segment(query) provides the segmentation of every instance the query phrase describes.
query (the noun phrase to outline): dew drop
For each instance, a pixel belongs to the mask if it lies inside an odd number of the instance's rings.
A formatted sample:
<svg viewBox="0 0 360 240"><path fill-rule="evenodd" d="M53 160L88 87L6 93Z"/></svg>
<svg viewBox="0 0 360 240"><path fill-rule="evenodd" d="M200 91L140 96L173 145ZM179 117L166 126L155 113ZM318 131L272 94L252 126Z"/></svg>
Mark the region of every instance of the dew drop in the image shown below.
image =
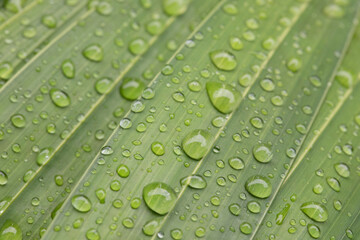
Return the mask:
<svg viewBox="0 0 360 240"><path fill-rule="evenodd" d="M76 210L80 212L85 213L91 210L92 206L91 201L84 195L75 195L72 199L72 205Z"/></svg>
<svg viewBox="0 0 360 240"><path fill-rule="evenodd" d="M328 218L328 212L324 205L321 204L316 202L310 201L312 202L307 202L305 203L300 207L301 211L311 219L317 222L325 222Z"/></svg>
<svg viewBox="0 0 360 240"><path fill-rule="evenodd" d="M62 61L62 67L61 65L62 72L64 75L66 77L70 79L74 78L75 76L75 66L73 62L69 59Z"/></svg>
<svg viewBox="0 0 360 240"><path fill-rule="evenodd" d="M290 208L290 204L286 204L284 208L276 215L276 224L278 225L282 225L285 219L285 218L287 215Z"/></svg>
<svg viewBox="0 0 360 240"><path fill-rule="evenodd" d="M118 166L117 171L118 175L123 178L127 178L130 174L130 170L126 165L122 164Z"/></svg>
<svg viewBox="0 0 360 240"><path fill-rule="evenodd" d="M252 233L252 227L250 223L244 222L241 224L240 225L240 230L243 234L248 235Z"/></svg>
<svg viewBox="0 0 360 240"><path fill-rule="evenodd" d="M0 186L3 186L7 184L8 180L8 178L6 173L0 170Z"/></svg>
<svg viewBox="0 0 360 240"><path fill-rule="evenodd" d="M85 48L82 53L84 57L91 61L98 62L102 61L103 59L103 51L102 47L98 44L92 44Z"/></svg>
<svg viewBox="0 0 360 240"><path fill-rule="evenodd" d="M57 106L61 108L64 108L70 105L71 101L70 98L67 93L64 92L58 89L54 88L52 88L49 92L52 102Z"/></svg>
<svg viewBox="0 0 360 240"><path fill-rule="evenodd" d="M341 70L339 71L338 71L335 77L335 78L342 86L346 88L350 88L353 84L353 75L349 72L345 70Z"/></svg>
<svg viewBox="0 0 360 240"><path fill-rule="evenodd" d="M202 176L198 175L193 175L181 179L180 182L182 186L188 185L190 187L196 189L202 189L206 188L207 184L205 179Z"/></svg>
<svg viewBox="0 0 360 240"><path fill-rule="evenodd" d="M184 14L186 11L190 2L189 0L163 0L163 9L166 14L170 16L178 16Z"/></svg>
<svg viewBox="0 0 360 240"><path fill-rule="evenodd" d="M102 155L107 156L113 154L114 151L111 146L104 146L103 148L102 146L101 153Z"/></svg>
<svg viewBox="0 0 360 240"><path fill-rule="evenodd" d="M46 27L51 28L55 28L57 26L57 22L54 16L50 15L44 15L42 18L42 25L43 23Z"/></svg>
<svg viewBox="0 0 360 240"><path fill-rule="evenodd" d="M147 206L153 211L161 215L163 215L169 212L174 206L176 202L176 195L173 189L168 185L164 183L158 182L154 182L145 186L143 190L143 198Z"/></svg>
<svg viewBox="0 0 360 240"><path fill-rule="evenodd" d="M175 240L181 240L183 237L183 233L181 229L177 228L173 229L170 231L170 233L171 237Z"/></svg>
<svg viewBox="0 0 360 240"><path fill-rule="evenodd" d="M157 141L155 142L153 142L151 146L151 149L154 154L158 156L161 156L165 154L165 148L163 144Z"/></svg>
<svg viewBox="0 0 360 240"><path fill-rule="evenodd" d="M332 177L328 177L327 180L328 185L334 190L334 191L339 192L341 187L340 183L336 178Z"/></svg>
<svg viewBox="0 0 360 240"><path fill-rule="evenodd" d="M248 210L252 213L259 213L261 211L261 207L259 203L256 201L249 201L247 205Z"/></svg>
<svg viewBox="0 0 360 240"><path fill-rule="evenodd" d="M243 49L244 47L244 45L241 39L237 37L231 37L230 40L230 45L232 49L238 51Z"/></svg>
<svg viewBox="0 0 360 240"><path fill-rule="evenodd" d="M86 233L86 238L89 240L100 240L101 238L99 233L96 229L92 228L90 228Z"/></svg>
<svg viewBox="0 0 360 240"><path fill-rule="evenodd" d="M261 85L262 89L268 92L272 92L275 88L275 85L271 79L265 78L267 79L263 79L260 83L260 87Z"/></svg>
<svg viewBox="0 0 360 240"><path fill-rule="evenodd" d="M130 100L135 100L140 97L144 88L145 87L143 82L141 82L141 80L134 78L126 78L122 83L119 90L120 90L120 93L125 99Z"/></svg>
<svg viewBox="0 0 360 240"><path fill-rule="evenodd" d="M112 79L105 77L103 78L102 78L96 81L95 86L95 90L100 94L104 94L108 92L111 88L113 82Z"/></svg>
<svg viewBox="0 0 360 240"><path fill-rule="evenodd" d="M142 229L143 233L148 236L152 236L156 233L157 233L160 227L160 226L162 219L163 218L155 218L150 220L145 223Z"/></svg>
<svg viewBox="0 0 360 240"><path fill-rule="evenodd" d="M129 50L132 54L137 55L143 54L147 49L148 48L148 44L146 43L144 39L140 38L139 38L132 40L129 44Z"/></svg>
<svg viewBox="0 0 360 240"><path fill-rule="evenodd" d="M184 138L182 142L182 147L185 153L191 158L195 160L200 160L209 150L212 138L212 136L209 132L205 130L201 130L197 129L187 134Z"/></svg>
<svg viewBox="0 0 360 240"><path fill-rule="evenodd" d="M317 239L319 238L321 234L320 235L320 230L316 225L312 224L308 224L307 229L309 234L312 238Z"/></svg>
<svg viewBox="0 0 360 240"><path fill-rule="evenodd" d="M96 196L101 204L104 204L105 202L106 194L106 190L102 188L100 188L96 190L95 193Z"/></svg>
<svg viewBox="0 0 360 240"><path fill-rule="evenodd" d="M258 129L262 129L264 125L264 124L263 120L259 117L254 117L250 119L250 122L252 126Z"/></svg>
<svg viewBox="0 0 360 240"><path fill-rule="evenodd" d="M0 79L2 79L6 80L10 78L13 71L14 70L10 62L1 62L0 65Z"/></svg>
<svg viewBox="0 0 360 240"><path fill-rule="evenodd" d="M230 167L236 170L240 170L244 169L245 166L243 160L237 157L232 157L234 158L231 158L228 160Z"/></svg>
<svg viewBox="0 0 360 240"><path fill-rule="evenodd" d="M235 56L230 52L222 50L215 50L217 51L210 52L210 58L212 62L217 68L221 70L228 71L234 70L237 65L237 62Z"/></svg>
<svg viewBox="0 0 360 240"><path fill-rule="evenodd" d="M12 125L17 128L24 128L26 124L26 120L24 116L21 114L14 114L11 118Z"/></svg>
<svg viewBox="0 0 360 240"><path fill-rule="evenodd" d="M11 220L6 220L4 224L2 226L0 230L0 239L3 240L22 240L22 232L18 224L17 224Z"/></svg>
<svg viewBox="0 0 360 240"><path fill-rule="evenodd" d="M179 92L176 92L172 94L172 98L177 102L180 102L181 103L185 101L185 97L183 93Z"/></svg>
<svg viewBox="0 0 360 240"><path fill-rule="evenodd" d="M192 81L188 83L188 87L191 91L195 92L199 92L202 88L200 82L195 80L193 81Z"/></svg>
<svg viewBox="0 0 360 240"><path fill-rule="evenodd" d="M39 166L41 166L45 164L49 161L51 156L53 153L53 148L49 147L47 148L45 148L40 151L37 157L37 160L36 161Z"/></svg>
<svg viewBox="0 0 360 240"><path fill-rule="evenodd" d="M253 155L255 159L259 162L263 163L267 163L271 161L273 156L272 151L271 153L270 146L267 144L259 144L253 147Z"/></svg>
<svg viewBox="0 0 360 240"><path fill-rule="evenodd" d="M240 215L241 209L240 205L236 203L231 204L229 205L229 209L230 213L234 215L235 216L236 216Z"/></svg>
<svg viewBox="0 0 360 240"><path fill-rule="evenodd" d="M335 170L338 174L340 176L344 178L348 178L350 175L350 169L347 164L343 163L338 163L334 165Z"/></svg>
<svg viewBox="0 0 360 240"><path fill-rule="evenodd" d="M343 17L345 13L343 8L336 4L330 4L326 6L323 11L324 11L324 14L330 18L341 18Z"/></svg>
<svg viewBox="0 0 360 240"><path fill-rule="evenodd" d="M265 177L260 175L255 175L247 179L245 186L245 187L248 192L255 197L260 198L267 198L271 195L272 191L272 185L268 178Z"/></svg>
<svg viewBox="0 0 360 240"><path fill-rule="evenodd" d="M217 82L207 82L206 85L207 93L213 106L220 112L226 114L232 112L236 108L238 103L240 99L240 95L231 85L219 83Z"/></svg>
<svg viewBox="0 0 360 240"><path fill-rule="evenodd" d="M302 63L300 59L294 57L294 58L289 59L289 61L287 63L287 68L291 71L295 73L295 72L299 71L302 65Z"/></svg>

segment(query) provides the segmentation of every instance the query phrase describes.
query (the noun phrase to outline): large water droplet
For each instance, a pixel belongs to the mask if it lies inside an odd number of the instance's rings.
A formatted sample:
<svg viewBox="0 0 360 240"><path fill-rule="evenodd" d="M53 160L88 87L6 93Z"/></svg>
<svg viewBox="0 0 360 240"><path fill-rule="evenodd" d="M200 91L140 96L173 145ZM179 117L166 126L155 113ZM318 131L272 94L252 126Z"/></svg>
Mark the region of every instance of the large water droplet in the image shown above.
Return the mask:
<svg viewBox="0 0 360 240"><path fill-rule="evenodd" d="M10 78L13 71L13 67L12 67L11 63L7 62L3 62L1 63L0 64L0 79L4 79L6 80Z"/></svg>
<svg viewBox="0 0 360 240"><path fill-rule="evenodd" d="M0 170L0 186L3 186L7 184L8 180L8 178L6 173Z"/></svg>
<svg viewBox="0 0 360 240"><path fill-rule="evenodd" d="M53 148L49 147L47 148L45 148L40 151L37 157L37 160L36 161L39 166L41 166L45 164L49 161L51 156L53 152Z"/></svg>
<svg viewBox="0 0 360 240"><path fill-rule="evenodd" d="M64 92L58 89L54 88L49 91L52 102L57 106L63 108L69 106L71 102L70 97Z"/></svg>
<svg viewBox="0 0 360 240"><path fill-rule="evenodd" d="M237 65L237 62L235 56L230 52L222 50L217 50L210 53L210 57L212 62L217 68L221 70L228 71L234 70Z"/></svg>
<svg viewBox="0 0 360 240"><path fill-rule="evenodd" d="M158 156L161 156L165 154L165 148L163 144L157 141L155 142L153 142L151 146L151 149L154 154Z"/></svg>
<svg viewBox="0 0 360 240"><path fill-rule="evenodd" d="M301 211L311 219L317 222L325 222L328 218L328 212L325 206L319 203L311 201L312 202L307 202L305 203L300 207Z"/></svg>
<svg viewBox="0 0 360 240"><path fill-rule="evenodd" d="M117 169L117 172L119 176L123 178L127 178L130 174L130 170L125 164L121 164Z"/></svg>
<svg viewBox="0 0 360 240"><path fill-rule="evenodd" d="M334 167L336 171L340 176L344 178L348 178L350 175L350 169L347 164L343 163L338 163L334 165Z"/></svg>
<svg viewBox="0 0 360 240"><path fill-rule="evenodd" d="M255 197L262 198L267 198L271 195L272 191L272 185L268 178L265 177L260 175L256 175L251 177L246 181L245 186L246 190L252 195Z"/></svg>
<svg viewBox="0 0 360 240"><path fill-rule="evenodd" d="M77 211L85 213L91 210L92 206L91 201L84 195L75 195L72 199L72 205Z"/></svg>
<svg viewBox="0 0 360 240"><path fill-rule="evenodd" d="M206 181L202 176L198 175L193 175L181 179L180 182L182 186L187 185L191 187L191 188L198 189L204 189L207 185Z"/></svg>
<svg viewBox="0 0 360 240"><path fill-rule="evenodd" d="M169 212L174 206L176 202L176 195L173 189L168 185L164 183L158 182L154 182L145 186L143 190L143 197L146 204L150 209L157 213L161 215L163 215Z"/></svg>
<svg viewBox="0 0 360 240"><path fill-rule="evenodd" d="M12 125L17 128L24 128L26 124L26 120L24 116L21 114L14 114L11 118Z"/></svg>
<svg viewBox="0 0 360 240"><path fill-rule="evenodd" d="M22 240L22 232L20 228L16 223L11 220L6 220L4 224L2 226L0 230L0 240Z"/></svg>
<svg viewBox="0 0 360 240"><path fill-rule="evenodd" d="M120 93L125 99L130 100L135 100L139 97L140 97L144 88L145 87L143 82L141 82L141 80L134 78L127 78L125 79L124 79L120 87Z"/></svg>
<svg viewBox="0 0 360 240"><path fill-rule="evenodd" d="M265 163L270 162L273 156L272 151L271 153L270 146L267 144L259 144L253 147L253 155L256 160L262 163Z"/></svg>
<svg viewBox="0 0 360 240"><path fill-rule="evenodd" d="M182 147L185 153L191 158L196 160L200 160L209 150L211 146L212 135L208 131L199 129L195 130L194 130L186 135L182 142Z"/></svg>
<svg viewBox="0 0 360 240"><path fill-rule="evenodd" d="M188 7L190 0L163 0L163 8L165 13L171 16L176 16L181 15L185 13Z"/></svg>
<svg viewBox="0 0 360 240"><path fill-rule="evenodd" d="M74 78L75 76L75 66L73 62L69 59L62 61L62 67L61 65L62 72L64 75L66 77L70 79Z"/></svg>
<svg viewBox="0 0 360 240"><path fill-rule="evenodd" d="M208 82L206 85L207 93L213 106L219 111L226 114L231 112L236 108L238 103L240 99L240 95L231 85L215 82Z"/></svg>
<svg viewBox="0 0 360 240"><path fill-rule="evenodd" d="M83 50L83 52L82 52L84 57L91 61L98 62L102 61L103 59L103 51L102 47L98 44L93 44L91 45L90 45Z"/></svg>
<svg viewBox="0 0 360 240"><path fill-rule="evenodd" d="M338 71L335 78L342 86L346 88L350 88L353 84L353 75L349 72L345 70L342 70Z"/></svg>

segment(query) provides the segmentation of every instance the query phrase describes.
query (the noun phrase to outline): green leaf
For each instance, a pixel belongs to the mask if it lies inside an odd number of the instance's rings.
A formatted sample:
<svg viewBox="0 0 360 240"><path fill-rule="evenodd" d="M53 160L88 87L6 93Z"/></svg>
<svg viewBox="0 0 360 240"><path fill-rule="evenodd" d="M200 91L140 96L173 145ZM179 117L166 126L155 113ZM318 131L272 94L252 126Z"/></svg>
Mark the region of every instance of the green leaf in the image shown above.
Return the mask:
<svg viewBox="0 0 360 240"><path fill-rule="evenodd" d="M29 57L26 64L15 55L17 48L4 58L0 74L7 82L0 91L1 114L0 145L3 150L0 161L0 234L7 234L9 225L16 226L18 239L60 239L67 236L73 239L191 239L195 238L214 239L295 239L356 237L359 210L356 203L358 175L356 171L357 134L360 117L354 114L359 92L356 60L359 46L356 35L348 49L358 17L359 2L324 0L275 1L251 0L238 1L226 0L190 1L186 0L86 1L67 0L63 2L35 1L0 25L24 46ZM70 18L63 17L61 26L50 17L44 18L37 13L51 5L55 14L72 13ZM37 22L44 19L47 27L38 34L24 23L25 15ZM20 40L15 31L23 31L28 40ZM12 21L17 23L10 32L6 30ZM15 68L10 69L8 63L14 63Z"/></svg>

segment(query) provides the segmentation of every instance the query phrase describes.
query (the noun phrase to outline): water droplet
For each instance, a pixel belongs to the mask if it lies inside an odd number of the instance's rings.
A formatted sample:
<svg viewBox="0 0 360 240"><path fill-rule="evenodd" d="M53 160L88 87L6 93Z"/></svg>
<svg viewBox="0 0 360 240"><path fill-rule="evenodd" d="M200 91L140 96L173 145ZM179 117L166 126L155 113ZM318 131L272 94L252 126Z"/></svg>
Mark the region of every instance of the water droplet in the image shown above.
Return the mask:
<svg viewBox="0 0 360 240"><path fill-rule="evenodd" d="M248 192L255 197L260 198L267 198L271 195L272 191L272 185L268 178L265 177L260 175L256 175L249 178L248 179L245 184L245 187Z"/></svg>
<svg viewBox="0 0 360 240"><path fill-rule="evenodd" d="M204 237L206 233L206 229L202 227L198 227L195 231L195 236L199 238L200 238Z"/></svg>
<svg viewBox="0 0 360 240"><path fill-rule="evenodd" d="M3 240L22 240L22 232L18 224L17 224L11 220L6 220L4 224L2 226L0 230L0 239Z"/></svg>
<svg viewBox="0 0 360 240"><path fill-rule="evenodd" d="M234 70L237 65L237 62L235 56L231 53L227 51L221 50L217 50L210 53L210 57L212 62L217 68L221 70L228 71Z"/></svg>
<svg viewBox="0 0 360 240"><path fill-rule="evenodd" d="M49 93L52 101L56 106L63 108L69 106L71 102L70 97L64 92L58 89L54 88L52 88Z"/></svg>
<svg viewBox="0 0 360 240"><path fill-rule="evenodd" d="M225 122L226 122L225 118L222 117L222 116L219 116L215 117L212 121L212 123L214 127L221 128L223 125L224 127Z"/></svg>
<svg viewBox="0 0 360 240"><path fill-rule="evenodd" d="M302 63L300 59L293 57L295 58L291 58L287 63L287 68L291 71L295 73L295 72L299 71L302 65Z"/></svg>
<svg viewBox="0 0 360 240"><path fill-rule="evenodd" d="M273 156L273 155L270 149L271 147L267 144L259 144L253 147L253 155L256 160L262 163L267 163L271 161Z"/></svg>
<svg viewBox="0 0 360 240"><path fill-rule="evenodd" d="M163 144L159 142L155 141L157 142L153 142L151 146L151 149L154 154L158 156L161 156L165 154L165 148Z"/></svg>
<svg viewBox="0 0 360 240"><path fill-rule="evenodd" d="M117 168L117 172L119 176L123 178L127 178L130 174L130 170L129 169L126 165L122 164Z"/></svg>
<svg viewBox="0 0 360 240"><path fill-rule="evenodd" d="M49 147L47 148L45 148L40 151L37 157L37 160L36 161L39 166L41 166L45 164L49 161L51 156L53 153L53 148Z"/></svg>
<svg viewBox="0 0 360 240"><path fill-rule="evenodd" d="M336 4L330 4L326 6L323 11L324 11L325 15L331 18L341 18L343 17L345 13L343 8Z"/></svg>
<svg viewBox="0 0 360 240"><path fill-rule="evenodd" d="M334 165L334 167L336 171L339 175L340 176L344 178L348 178L350 175L350 169L347 164L343 163L338 163Z"/></svg>
<svg viewBox="0 0 360 240"><path fill-rule="evenodd" d="M72 199L72 205L76 210L80 212L85 213L91 210L92 206L91 201L84 195L75 195Z"/></svg>
<svg viewBox="0 0 360 240"><path fill-rule="evenodd" d="M191 91L195 92L199 92L202 88L200 82L199 82L195 80L193 81L192 81L188 83L188 87Z"/></svg>
<svg viewBox="0 0 360 240"><path fill-rule="evenodd" d="M66 77L70 79L74 78L75 76L75 66L73 62L69 59L62 61L62 67L61 65L62 71L62 72L64 75Z"/></svg>
<svg viewBox="0 0 360 240"><path fill-rule="evenodd" d="M147 49L148 48L148 44L146 43L144 39L140 38L139 38L132 40L129 44L129 49L132 54L137 55L143 54Z"/></svg>
<svg viewBox="0 0 360 240"><path fill-rule="evenodd" d="M42 18L42 22L46 27L51 28L55 28L57 26L57 22L54 16L50 15L44 15Z"/></svg>
<svg viewBox="0 0 360 240"><path fill-rule="evenodd" d="M26 124L26 120L24 116L21 114L14 114L11 118L12 125L17 128L24 128Z"/></svg>
<svg viewBox="0 0 360 240"><path fill-rule="evenodd" d="M258 129L262 129L264 125L264 124L263 120L259 117L254 117L250 119L250 122L252 126Z"/></svg>
<svg viewBox="0 0 360 240"><path fill-rule="evenodd" d="M185 153L191 158L196 160L200 160L209 150L212 138L212 136L209 132L205 130L201 130L197 129L187 134L184 138L182 142L182 147Z"/></svg>
<svg viewBox="0 0 360 240"><path fill-rule="evenodd" d="M172 94L172 98L177 102L184 102L185 100L185 95L184 97L183 93L179 92L176 92Z"/></svg>
<svg viewBox="0 0 360 240"><path fill-rule="evenodd" d="M57 186L62 186L64 181L63 176L61 175L55 175L54 179Z"/></svg>
<svg viewBox="0 0 360 240"><path fill-rule="evenodd" d="M101 153L102 155L107 156L113 154L114 151L111 146L104 146L103 148L102 146Z"/></svg>
<svg viewBox="0 0 360 240"><path fill-rule="evenodd" d="M172 238L175 240L181 240L183 237L183 233L181 229L177 228L173 229L172 229L170 233Z"/></svg>
<svg viewBox="0 0 360 240"><path fill-rule="evenodd" d="M238 13L238 9L237 8L234 4L228 3L229 4L225 4L223 7L224 12L225 12L230 15L236 15Z"/></svg>
<svg viewBox="0 0 360 240"><path fill-rule="evenodd" d="M148 236L153 236L159 230L162 219L163 218L156 218L151 220L150 220L147 222L145 224L142 229L144 234Z"/></svg>
<svg viewBox="0 0 360 240"><path fill-rule="evenodd" d="M312 238L317 239L319 238L321 234L320 235L320 230L316 225L312 224L308 224L307 228L308 230L308 232Z"/></svg>
<svg viewBox="0 0 360 240"><path fill-rule="evenodd" d="M130 100L135 100L140 97L145 86L143 82L141 82L141 80L134 78L127 78L125 79L124 79L120 87L120 93L125 99Z"/></svg>
<svg viewBox="0 0 360 240"><path fill-rule="evenodd" d="M316 194L321 194L323 191L323 186L320 184L316 184L313 188L313 192Z"/></svg>
<svg viewBox="0 0 360 240"><path fill-rule="evenodd" d="M110 3L108 2L99 2L96 8L96 11L100 14L106 16L110 15L113 9Z"/></svg>
<svg viewBox="0 0 360 240"><path fill-rule="evenodd" d="M154 182L145 186L143 190L143 198L147 206L152 210L157 213L161 215L163 215L169 212L174 206L176 202L176 195L173 189L168 185L164 183L158 182Z"/></svg>
<svg viewBox="0 0 360 240"><path fill-rule="evenodd" d="M340 183L336 178L332 177L328 177L327 180L328 185L334 190L334 191L339 192L341 187L340 184Z"/></svg>
<svg viewBox="0 0 360 240"><path fill-rule="evenodd" d="M265 78L267 79L263 79L260 83L260 87L261 85L262 89L268 92L270 92L274 90L275 89L275 85L271 79Z"/></svg>
<svg viewBox="0 0 360 240"><path fill-rule="evenodd" d="M334 200L333 205L336 210L339 211L342 209L342 203L338 200Z"/></svg>
<svg viewBox="0 0 360 240"><path fill-rule="evenodd" d="M276 224L278 225L282 225L285 219L285 218L287 215L290 208L290 204L285 204L285 206L276 216Z"/></svg>
<svg viewBox="0 0 360 240"><path fill-rule="evenodd" d="M248 235L252 233L252 227L250 223L244 222L241 224L240 225L240 230L243 234Z"/></svg>
<svg viewBox="0 0 360 240"><path fill-rule="evenodd" d="M236 170L240 170L244 169L245 166L243 160L237 157L232 157L234 158L231 158L228 160L230 167Z"/></svg>
<svg viewBox="0 0 360 240"><path fill-rule="evenodd" d="M3 186L7 184L8 180L8 178L6 173L0 170L0 186Z"/></svg>
<svg viewBox="0 0 360 240"><path fill-rule="evenodd" d="M91 45L90 45L83 50L83 52L82 52L84 57L91 61L98 62L102 61L103 59L103 51L102 47L98 44L93 44Z"/></svg>
<svg viewBox="0 0 360 240"><path fill-rule="evenodd" d="M158 35L163 31L164 27L162 22L158 20L154 20L150 22L146 25L146 29L148 33L154 36Z"/></svg>
<svg viewBox="0 0 360 240"><path fill-rule="evenodd" d="M100 203L103 204L105 203L106 194L106 190L102 188L100 188L96 190L95 193Z"/></svg>
<svg viewBox="0 0 360 240"><path fill-rule="evenodd" d="M177 16L181 15L185 13L188 7L190 1L188 0L163 0L163 8L165 13L171 16Z"/></svg>
<svg viewBox="0 0 360 240"><path fill-rule="evenodd" d="M240 215L241 209L240 205L236 203L231 204L229 205L229 209L230 213L236 216Z"/></svg>
<svg viewBox="0 0 360 240"><path fill-rule="evenodd" d="M92 228L90 228L86 233L86 238L89 240L100 240L101 238L99 233L96 229Z"/></svg>
<svg viewBox="0 0 360 240"><path fill-rule="evenodd" d="M6 80L10 78L13 71L14 70L11 64L12 63L6 62L1 62L0 65L0 79L4 79Z"/></svg>
<svg viewBox="0 0 360 240"><path fill-rule="evenodd" d="M127 118L123 118L120 122L120 124L119 124L121 128L125 129L129 129L132 125L132 121L131 120Z"/></svg>
<svg viewBox="0 0 360 240"><path fill-rule="evenodd" d="M232 49L238 51L243 49L244 47L244 45L241 39L237 37L231 37L230 40L230 45Z"/></svg>
<svg viewBox="0 0 360 240"><path fill-rule="evenodd" d="M259 203L256 201L249 201L247 205L248 210L253 213L259 213L261 211L261 207Z"/></svg>
<svg viewBox="0 0 360 240"><path fill-rule="evenodd" d="M303 204L302 205L300 209L301 209L301 211L311 219L317 222L325 222L328 218L328 212L325 206L319 203L311 201L312 202L307 202Z"/></svg>
<svg viewBox="0 0 360 240"><path fill-rule="evenodd" d="M338 71L335 78L342 86L346 88L350 88L353 84L353 75L349 72L345 70L342 70Z"/></svg>
<svg viewBox="0 0 360 240"><path fill-rule="evenodd" d="M190 187L196 189L202 189L206 188L207 184L205 179L202 176L198 175L193 175L181 179L180 182L182 186L188 185Z"/></svg>
<svg viewBox="0 0 360 240"><path fill-rule="evenodd" d="M36 28L29 26L31 27L27 27L23 32L23 36L26 38L29 38L30 39L36 36L37 33Z"/></svg>
<svg viewBox="0 0 360 240"><path fill-rule="evenodd" d="M209 96L211 102L216 109L222 113L226 114L232 112L236 108L238 103L240 99L240 95L231 85L219 83L217 82L207 82L206 87L208 96Z"/></svg>

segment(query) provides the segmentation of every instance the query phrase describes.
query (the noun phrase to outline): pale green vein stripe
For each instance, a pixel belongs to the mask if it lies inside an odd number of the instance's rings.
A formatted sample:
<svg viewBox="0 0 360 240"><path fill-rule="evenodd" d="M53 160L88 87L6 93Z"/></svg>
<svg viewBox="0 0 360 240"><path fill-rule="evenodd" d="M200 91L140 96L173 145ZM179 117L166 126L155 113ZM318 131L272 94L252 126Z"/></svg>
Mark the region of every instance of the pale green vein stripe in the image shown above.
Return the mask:
<svg viewBox="0 0 360 240"><path fill-rule="evenodd" d="M39 2L38 0L34 0L33 2L28 5L20 12L16 14L10 18L6 20L3 24L0 25L0 30L1 30L21 16L28 11L38 4Z"/></svg>

